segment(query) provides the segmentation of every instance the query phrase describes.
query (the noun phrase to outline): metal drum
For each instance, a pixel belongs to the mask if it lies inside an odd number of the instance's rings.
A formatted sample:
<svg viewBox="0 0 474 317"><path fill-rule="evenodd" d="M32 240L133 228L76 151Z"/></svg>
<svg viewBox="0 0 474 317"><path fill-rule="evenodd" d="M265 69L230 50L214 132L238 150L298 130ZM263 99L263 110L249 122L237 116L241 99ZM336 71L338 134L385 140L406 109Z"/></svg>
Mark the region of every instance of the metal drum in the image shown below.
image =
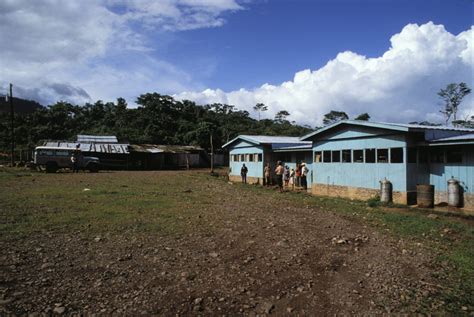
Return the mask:
<svg viewBox="0 0 474 317"><path fill-rule="evenodd" d="M380 181L380 187L381 185L380 192L380 201L383 203L388 203L392 202L392 183L388 180L385 178L384 180Z"/></svg>
<svg viewBox="0 0 474 317"><path fill-rule="evenodd" d="M453 178L451 178L448 182L448 205L454 207L458 207L460 206L461 198L461 193L460 188L459 181Z"/></svg>
<svg viewBox="0 0 474 317"><path fill-rule="evenodd" d="M417 203L418 207L427 208L433 208L434 206L434 185L417 185Z"/></svg>

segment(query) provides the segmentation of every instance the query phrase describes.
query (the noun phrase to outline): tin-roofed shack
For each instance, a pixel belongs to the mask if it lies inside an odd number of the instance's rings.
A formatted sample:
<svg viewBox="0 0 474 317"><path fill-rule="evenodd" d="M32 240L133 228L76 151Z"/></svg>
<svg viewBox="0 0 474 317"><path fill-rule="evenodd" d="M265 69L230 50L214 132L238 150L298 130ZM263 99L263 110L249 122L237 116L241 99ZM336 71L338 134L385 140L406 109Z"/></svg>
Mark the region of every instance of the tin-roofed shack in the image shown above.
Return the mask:
<svg viewBox="0 0 474 317"><path fill-rule="evenodd" d="M117 136L78 135L75 142L69 141L46 141L41 145L48 146L75 148L79 145L81 151L90 156L99 157L103 169L151 170L162 169L176 169L206 167L210 167L210 157L205 150L197 146L177 145L137 144L131 145L127 143L119 143ZM215 167L225 165L224 154L220 153L214 156Z"/></svg>
<svg viewBox="0 0 474 317"><path fill-rule="evenodd" d="M139 144L141 145L130 145L130 159L133 169L144 169L148 170L163 169L176 169L189 168L206 167L210 165L210 159L205 150L197 146L169 145Z"/></svg>
<svg viewBox="0 0 474 317"><path fill-rule="evenodd" d="M66 141L48 141L44 142L43 146L51 146L58 147L75 148L79 145L81 151L88 156L99 157L102 169L128 169L130 162L129 144L125 143L118 143L116 137L105 137L100 141L116 141L115 143L95 142L91 141L93 138L86 139L78 137L76 142Z"/></svg>
<svg viewBox="0 0 474 317"><path fill-rule="evenodd" d="M76 139L78 143L106 143L115 144L119 143L117 137L115 136L105 136L87 135L77 135L77 139Z"/></svg>

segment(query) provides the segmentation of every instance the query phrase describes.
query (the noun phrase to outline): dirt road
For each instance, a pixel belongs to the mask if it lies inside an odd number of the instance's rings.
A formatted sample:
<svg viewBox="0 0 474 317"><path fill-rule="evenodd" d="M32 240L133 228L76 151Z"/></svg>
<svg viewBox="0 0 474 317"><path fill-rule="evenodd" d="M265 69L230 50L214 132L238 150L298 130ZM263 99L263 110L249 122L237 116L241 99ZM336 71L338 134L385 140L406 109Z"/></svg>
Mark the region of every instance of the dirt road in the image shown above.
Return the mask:
<svg viewBox="0 0 474 317"><path fill-rule="evenodd" d="M431 257L424 249L422 244L393 238L386 231L368 226L363 219L320 208L311 204L311 197L301 194L279 193L272 189L251 188L208 177L196 172L119 172L97 175L82 174L71 180L70 175L36 176L34 183L30 179L9 181L13 187L27 181L32 186L46 186L53 180L58 187L75 182L78 189L87 186L93 191L95 182L105 182L115 197L121 197L120 189L129 190L135 186L149 189L143 194L147 199L164 195L180 202L174 206L176 226L182 224L184 229L178 232L143 230L134 226L118 230L90 230L82 224L67 231L46 227L18 237L12 234L2 235L0 246L0 313L91 313L239 315L286 314L323 315L354 315L426 311L425 300L438 289L431 276L434 270ZM20 211L41 213L43 209L24 204ZM133 213L129 217L140 217L140 209ZM95 196L88 196L93 205ZM121 203L112 208L120 209Z"/></svg>

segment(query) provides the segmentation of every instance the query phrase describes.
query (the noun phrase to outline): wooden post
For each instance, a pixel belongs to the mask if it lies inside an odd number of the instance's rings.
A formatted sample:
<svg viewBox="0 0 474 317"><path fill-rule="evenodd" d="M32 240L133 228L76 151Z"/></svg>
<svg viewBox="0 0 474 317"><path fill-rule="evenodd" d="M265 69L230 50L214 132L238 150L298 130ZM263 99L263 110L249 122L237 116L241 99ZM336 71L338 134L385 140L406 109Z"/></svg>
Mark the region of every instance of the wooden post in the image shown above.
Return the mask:
<svg viewBox="0 0 474 317"><path fill-rule="evenodd" d="M211 131L210 137L211 153L211 173L214 173L214 157L213 144L213 140L212 133Z"/></svg>
<svg viewBox="0 0 474 317"><path fill-rule="evenodd" d="M14 139L15 141L14 134L14 113L13 102L12 87L14 86L10 83L10 102L11 122L11 166L15 165L14 164L14 152L15 146Z"/></svg>

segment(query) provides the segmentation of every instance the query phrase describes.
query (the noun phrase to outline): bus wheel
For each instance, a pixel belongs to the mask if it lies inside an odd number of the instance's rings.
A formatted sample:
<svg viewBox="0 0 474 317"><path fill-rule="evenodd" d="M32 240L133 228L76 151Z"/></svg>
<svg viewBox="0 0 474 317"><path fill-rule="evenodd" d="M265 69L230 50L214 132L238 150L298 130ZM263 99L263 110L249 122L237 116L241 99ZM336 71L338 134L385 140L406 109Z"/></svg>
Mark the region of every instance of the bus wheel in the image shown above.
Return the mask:
<svg viewBox="0 0 474 317"><path fill-rule="evenodd" d="M56 163L54 162L47 162L46 165L46 173L56 173L58 169L58 167Z"/></svg>
<svg viewBox="0 0 474 317"><path fill-rule="evenodd" d="M94 163L95 164L89 164L87 167L87 169L90 171L88 172L95 173L99 172L99 165Z"/></svg>

